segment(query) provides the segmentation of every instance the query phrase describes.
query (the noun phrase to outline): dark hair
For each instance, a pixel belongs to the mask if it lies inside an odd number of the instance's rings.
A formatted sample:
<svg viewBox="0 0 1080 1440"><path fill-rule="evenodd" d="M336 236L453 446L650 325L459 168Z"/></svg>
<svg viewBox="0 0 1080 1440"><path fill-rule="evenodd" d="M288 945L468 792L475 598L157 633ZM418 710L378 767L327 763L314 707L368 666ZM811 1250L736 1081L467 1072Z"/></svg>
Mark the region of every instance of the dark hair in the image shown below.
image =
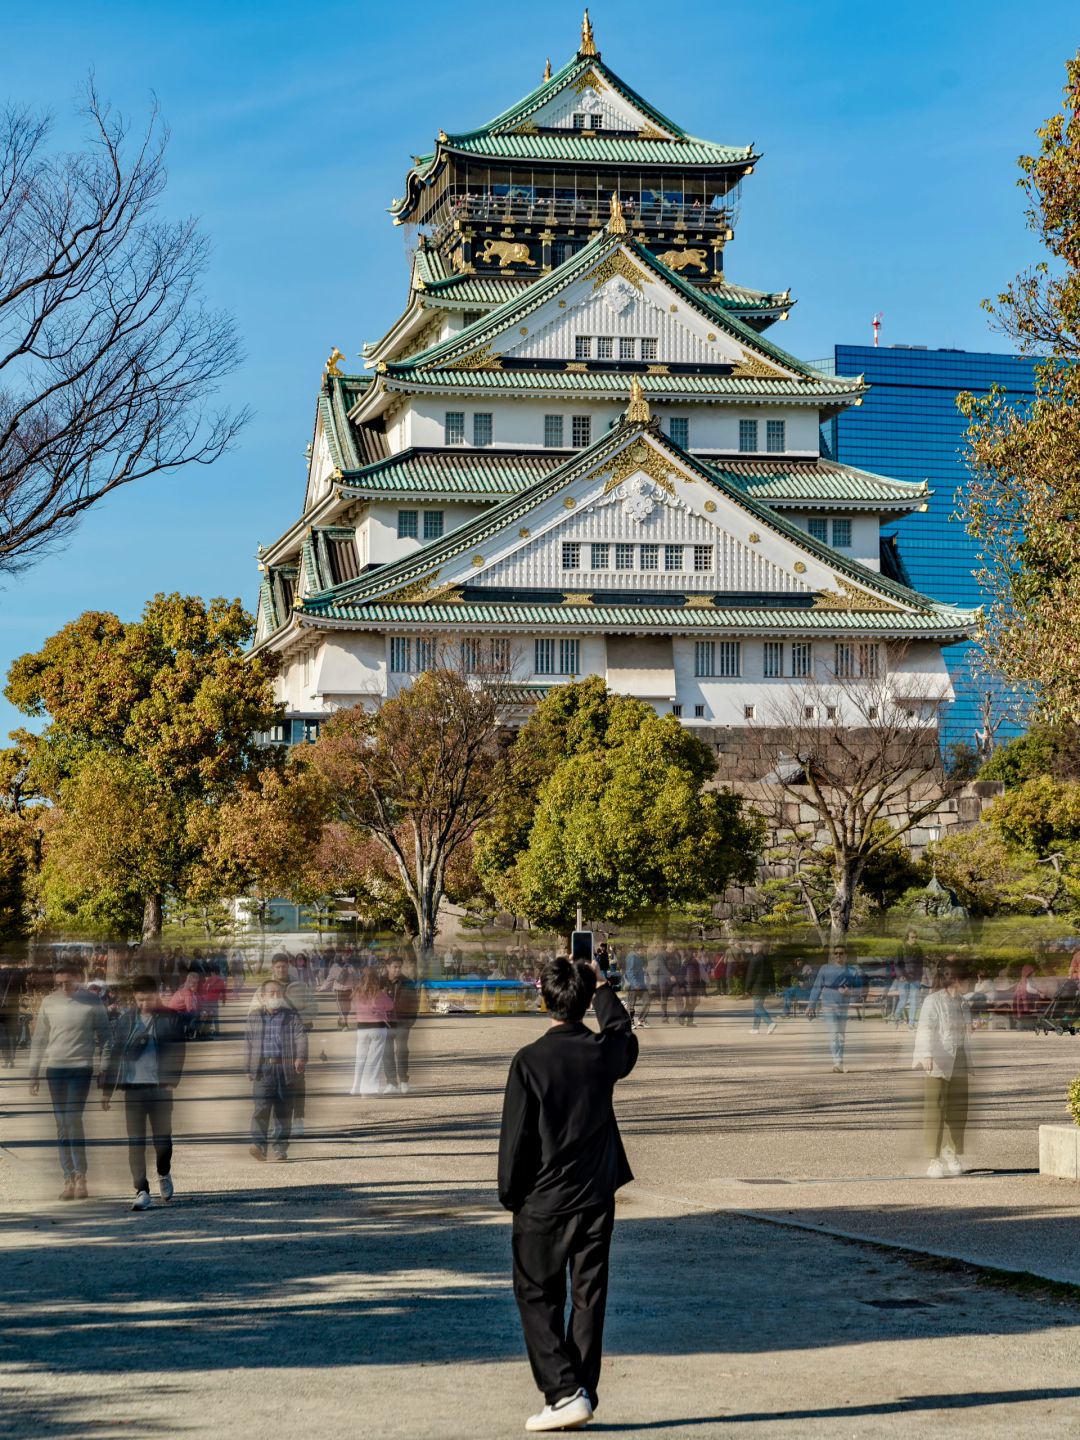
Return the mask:
<svg viewBox="0 0 1080 1440"><path fill-rule="evenodd" d="M132 994L150 992L157 993L159 989L158 982L153 977L146 975L139 975L132 980L130 986Z"/></svg>
<svg viewBox="0 0 1080 1440"><path fill-rule="evenodd" d="M595 993L597 978L593 967L564 957L559 957L547 963L542 970L540 980L541 992L548 1011L556 1020L577 1023L582 1021Z"/></svg>

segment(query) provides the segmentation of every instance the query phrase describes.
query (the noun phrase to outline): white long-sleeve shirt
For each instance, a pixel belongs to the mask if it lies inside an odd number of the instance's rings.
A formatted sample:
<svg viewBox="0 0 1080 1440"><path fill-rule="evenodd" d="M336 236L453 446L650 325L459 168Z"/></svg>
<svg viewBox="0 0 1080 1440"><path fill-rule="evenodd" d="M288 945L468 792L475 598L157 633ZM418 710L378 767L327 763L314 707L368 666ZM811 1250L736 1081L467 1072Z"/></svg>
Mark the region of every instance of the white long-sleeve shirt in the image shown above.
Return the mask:
<svg viewBox="0 0 1080 1440"><path fill-rule="evenodd" d="M952 1078L958 1055L962 1053L968 1070L972 1069L969 1037L971 1018L970 1009L962 997L952 995L946 990L937 990L928 995L920 1013L913 1055L913 1068L921 1068L925 1060L931 1061L930 1076L946 1080Z"/></svg>
<svg viewBox="0 0 1080 1440"><path fill-rule="evenodd" d="M110 1041L110 1028L106 1010L100 999L89 991L79 990L70 996L57 988L45 997L39 1010L33 1033L30 1054L30 1078L36 1081L42 1069L73 1068L93 1070L95 1052L104 1052Z"/></svg>

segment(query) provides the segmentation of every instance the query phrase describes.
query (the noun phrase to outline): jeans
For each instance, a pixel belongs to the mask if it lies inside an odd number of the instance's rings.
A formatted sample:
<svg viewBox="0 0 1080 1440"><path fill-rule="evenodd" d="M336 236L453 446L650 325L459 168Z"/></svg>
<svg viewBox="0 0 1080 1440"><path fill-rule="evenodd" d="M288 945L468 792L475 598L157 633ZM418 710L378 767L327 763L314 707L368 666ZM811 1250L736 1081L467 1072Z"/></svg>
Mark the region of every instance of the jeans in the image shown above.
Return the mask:
<svg viewBox="0 0 1080 1440"><path fill-rule="evenodd" d="M10 1066L14 1064L19 1033L19 1017L17 1013L0 1015L0 1059L6 1065Z"/></svg>
<svg viewBox="0 0 1080 1440"><path fill-rule="evenodd" d="M291 1130L293 1098L291 1085L287 1082L281 1064L277 1062L266 1062L260 1069L253 1086L254 1107L251 1132L253 1144L264 1153L267 1147L269 1124L272 1115L274 1124L269 1138L276 1154L283 1156L286 1152Z"/></svg>
<svg viewBox="0 0 1080 1440"><path fill-rule="evenodd" d="M388 1085L407 1084L409 1079L409 1045L411 1026L399 1023L391 1027L386 1037L384 1051L384 1075Z"/></svg>
<svg viewBox="0 0 1080 1440"><path fill-rule="evenodd" d="M773 1020L766 1007L766 998L764 994L754 994L753 999L753 1022L752 1027L755 1031L759 1029L759 1025L763 1023L767 1026L772 1024Z"/></svg>
<svg viewBox="0 0 1080 1440"><path fill-rule="evenodd" d="M922 988L920 982L899 982L898 987L898 999L893 1019L897 1025L901 1023L906 1013L908 1027L914 1027L917 1021Z"/></svg>
<svg viewBox="0 0 1080 1440"><path fill-rule="evenodd" d="M129 1086L124 1089L125 1117L128 1141L128 1155L130 1172L136 1192L147 1191L149 1187L146 1172L146 1132L148 1124L153 1139L157 1175L168 1176L171 1170L173 1097L171 1090L164 1086L143 1084Z"/></svg>
<svg viewBox="0 0 1080 1440"><path fill-rule="evenodd" d="M60 1162L65 1179L87 1174L83 1116L92 1077L92 1070L88 1068L58 1067L46 1069L46 1078L55 1118Z"/></svg>
<svg viewBox="0 0 1080 1440"><path fill-rule="evenodd" d="M839 1065L843 1064L846 1026L848 1019L848 1007L844 1005L823 1009L822 1013L826 1028L833 1064Z"/></svg>

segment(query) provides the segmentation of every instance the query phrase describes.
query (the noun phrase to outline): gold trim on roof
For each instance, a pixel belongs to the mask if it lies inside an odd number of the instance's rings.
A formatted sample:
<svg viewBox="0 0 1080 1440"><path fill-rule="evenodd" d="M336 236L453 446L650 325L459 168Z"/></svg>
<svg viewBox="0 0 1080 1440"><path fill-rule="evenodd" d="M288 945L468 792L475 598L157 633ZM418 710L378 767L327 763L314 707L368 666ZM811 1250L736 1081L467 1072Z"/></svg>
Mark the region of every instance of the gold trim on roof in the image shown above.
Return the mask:
<svg viewBox="0 0 1080 1440"><path fill-rule="evenodd" d="M582 24L581 40L578 52L579 56L597 56L599 52L596 47L593 29L587 7L584 12Z"/></svg>
<svg viewBox="0 0 1080 1440"><path fill-rule="evenodd" d="M624 278L637 289L642 290L646 276L621 249L606 259L585 278L593 281L593 292L597 291L607 281L617 276Z"/></svg>
<svg viewBox="0 0 1080 1440"><path fill-rule="evenodd" d="M552 76L552 69L550 57L547 57L542 78L543 82L547 82L551 80Z"/></svg>
<svg viewBox="0 0 1080 1440"><path fill-rule="evenodd" d="M816 597L812 608L815 610L878 613L903 613L902 607L892 603L879 596L871 594L838 576L834 575L834 581L838 590L824 590Z"/></svg>
<svg viewBox="0 0 1080 1440"><path fill-rule="evenodd" d="M657 140L662 140L667 137L658 129L654 126L647 123L638 132L638 139Z"/></svg>
<svg viewBox="0 0 1080 1440"><path fill-rule="evenodd" d="M580 95L587 89L602 90L605 84L595 70L589 69L573 83L572 88Z"/></svg>
<svg viewBox="0 0 1080 1440"><path fill-rule="evenodd" d="M604 487L604 495L608 494L633 474L641 470L670 494L675 495L675 485L672 477L675 472L661 454L643 439L639 439L627 447L616 459L611 473Z"/></svg>
<svg viewBox="0 0 1080 1440"><path fill-rule="evenodd" d="M776 368L768 365L756 355L745 353L743 359L734 366L732 374L736 378L776 378L779 372Z"/></svg>
<svg viewBox="0 0 1080 1440"><path fill-rule="evenodd" d="M712 595L704 595L696 594L686 596L686 608L704 609L705 608L715 608L715 601Z"/></svg>
<svg viewBox="0 0 1080 1440"><path fill-rule="evenodd" d="M563 599L561 603L565 605L584 606L592 606L594 603L591 593L586 592L584 593L564 592Z"/></svg>
<svg viewBox="0 0 1080 1440"><path fill-rule="evenodd" d="M539 134L538 127L530 120L528 120L513 129L510 133L518 135L535 135Z"/></svg>
<svg viewBox="0 0 1080 1440"><path fill-rule="evenodd" d="M483 346L452 363L452 368L471 371L484 370L502 370L502 359L492 350L491 346Z"/></svg>
<svg viewBox="0 0 1080 1440"><path fill-rule="evenodd" d="M436 585L441 571L435 570L399 589L388 592L379 598L380 603L422 603L432 598L437 592Z"/></svg>

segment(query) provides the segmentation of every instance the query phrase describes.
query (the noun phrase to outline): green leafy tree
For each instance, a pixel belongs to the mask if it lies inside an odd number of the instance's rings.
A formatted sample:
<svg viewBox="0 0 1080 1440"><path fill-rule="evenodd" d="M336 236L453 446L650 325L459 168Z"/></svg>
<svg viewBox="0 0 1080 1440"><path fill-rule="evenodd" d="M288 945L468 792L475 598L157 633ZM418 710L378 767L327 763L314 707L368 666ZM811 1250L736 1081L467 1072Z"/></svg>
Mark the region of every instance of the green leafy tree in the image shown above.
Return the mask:
<svg viewBox="0 0 1080 1440"><path fill-rule="evenodd" d="M96 893L139 898L143 939L159 937L166 896L180 894L196 872L205 839L203 810L216 808L259 769L276 761L274 753L259 746L257 736L274 722L277 712L271 693L272 663L245 655L253 620L237 601L156 595L137 622L126 623L109 613L88 612L48 639L40 651L19 657L10 669L5 695L24 713L49 721L34 750L33 773L37 784L61 810L45 845L46 892L75 887L71 893L92 897Z"/></svg>
<svg viewBox="0 0 1080 1440"><path fill-rule="evenodd" d="M1080 781L1080 726L1035 723L1028 732L1001 745L979 771L978 779L1000 781L1008 787L1017 786L1028 780L1046 775L1062 780Z"/></svg>
<svg viewBox="0 0 1080 1440"><path fill-rule="evenodd" d="M1080 507L1080 332L1080 55L1067 62L1063 106L1039 129L1040 153L1020 157L1021 184L1028 201L1028 222L1048 257L1021 275L987 306L1001 330L1024 352L1047 357L1036 371L1034 403L1020 411L999 387L986 397L961 396L961 407L968 417L972 480L964 499L967 525L981 547L982 565L979 577L989 594L981 637L991 663L1011 681L1030 688L1044 717L1072 722L1080 720L1080 539L1076 517Z"/></svg>
<svg viewBox="0 0 1080 1440"><path fill-rule="evenodd" d="M562 688L542 703L516 740L511 763L518 787L492 832L477 840L488 882L506 905L542 925L567 925L580 905L592 919L620 919L654 907L699 903L722 892L731 881L753 877L764 837L764 824L730 791L705 788L716 768L711 750L670 716L660 717L641 701L609 695L601 682L593 680ZM500 875L494 871L493 854L511 861ZM542 770L533 798L532 765ZM512 833L519 842L514 855L505 838Z"/></svg>

